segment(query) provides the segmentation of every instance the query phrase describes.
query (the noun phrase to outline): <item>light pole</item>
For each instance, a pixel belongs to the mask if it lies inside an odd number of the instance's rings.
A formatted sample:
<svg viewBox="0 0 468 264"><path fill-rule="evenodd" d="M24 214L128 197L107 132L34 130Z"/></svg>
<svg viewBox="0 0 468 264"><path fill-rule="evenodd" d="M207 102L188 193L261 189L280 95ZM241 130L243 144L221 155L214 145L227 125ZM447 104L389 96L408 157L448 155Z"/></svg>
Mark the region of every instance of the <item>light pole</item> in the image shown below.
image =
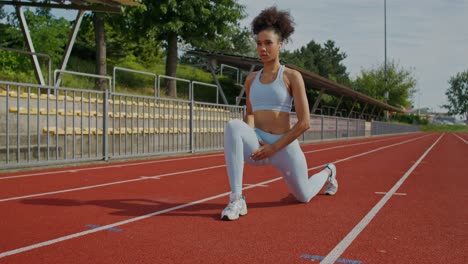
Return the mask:
<svg viewBox="0 0 468 264"><path fill-rule="evenodd" d="M385 86L385 90L386 92L387 76L387 48L386 31L386 0L384 0L384 76Z"/></svg>
<svg viewBox="0 0 468 264"><path fill-rule="evenodd" d="M387 48L386 29L386 0L384 0L384 98L386 105L388 102L388 96L389 96L387 88ZM388 122L388 111L386 111L385 118Z"/></svg>

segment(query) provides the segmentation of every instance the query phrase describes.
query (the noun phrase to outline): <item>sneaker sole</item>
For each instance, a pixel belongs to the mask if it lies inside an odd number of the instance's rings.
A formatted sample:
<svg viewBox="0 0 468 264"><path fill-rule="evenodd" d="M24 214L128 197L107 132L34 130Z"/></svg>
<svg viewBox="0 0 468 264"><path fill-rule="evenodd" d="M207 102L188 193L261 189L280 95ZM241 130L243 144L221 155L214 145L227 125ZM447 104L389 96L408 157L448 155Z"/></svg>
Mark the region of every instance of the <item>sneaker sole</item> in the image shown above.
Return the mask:
<svg viewBox="0 0 468 264"><path fill-rule="evenodd" d="M229 221L233 221L239 219L240 216L244 216L247 215L247 211L246 213L240 214L239 215L237 218L230 219L227 215L222 216L221 219L222 220Z"/></svg>
<svg viewBox="0 0 468 264"><path fill-rule="evenodd" d="M338 190L338 187L335 191L331 191L329 190L325 191L326 196L327 195L330 195L331 196L336 194Z"/></svg>

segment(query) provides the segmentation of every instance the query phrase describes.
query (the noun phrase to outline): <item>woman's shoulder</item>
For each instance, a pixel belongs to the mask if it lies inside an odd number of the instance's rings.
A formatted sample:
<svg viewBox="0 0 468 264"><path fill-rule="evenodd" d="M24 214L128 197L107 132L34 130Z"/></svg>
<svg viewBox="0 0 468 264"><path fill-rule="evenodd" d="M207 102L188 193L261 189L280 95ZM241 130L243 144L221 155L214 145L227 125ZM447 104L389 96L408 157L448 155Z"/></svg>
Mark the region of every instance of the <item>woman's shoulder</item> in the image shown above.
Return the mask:
<svg viewBox="0 0 468 264"><path fill-rule="evenodd" d="M285 66L284 68L283 75L283 80L287 87L288 87L292 84L296 84L301 82L303 80L300 72L294 69L289 68Z"/></svg>
<svg viewBox="0 0 468 264"><path fill-rule="evenodd" d="M288 68L286 65L284 68L283 76L284 75L289 78L295 78L302 77L302 76L299 71L298 71L294 69Z"/></svg>
<svg viewBox="0 0 468 264"><path fill-rule="evenodd" d="M253 80L254 80L256 76L259 71L253 71L255 72L251 72L246 78L245 83L247 84L251 84Z"/></svg>

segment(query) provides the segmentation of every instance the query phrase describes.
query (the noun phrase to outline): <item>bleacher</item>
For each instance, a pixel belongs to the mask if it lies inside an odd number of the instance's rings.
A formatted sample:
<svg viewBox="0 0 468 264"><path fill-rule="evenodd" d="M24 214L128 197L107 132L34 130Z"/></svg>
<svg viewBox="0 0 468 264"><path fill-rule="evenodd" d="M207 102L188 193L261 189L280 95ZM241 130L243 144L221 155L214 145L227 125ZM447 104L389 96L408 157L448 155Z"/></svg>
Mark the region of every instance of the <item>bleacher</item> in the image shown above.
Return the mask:
<svg viewBox="0 0 468 264"><path fill-rule="evenodd" d="M4 82L0 82L0 161L7 166L14 166L18 164L61 162L69 160L95 160L125 157L175 153L186 153L222 149L224 126L229 120L242 117L243 107L199 102L115 93L107 91L98 91L47 87Z"/></svg>

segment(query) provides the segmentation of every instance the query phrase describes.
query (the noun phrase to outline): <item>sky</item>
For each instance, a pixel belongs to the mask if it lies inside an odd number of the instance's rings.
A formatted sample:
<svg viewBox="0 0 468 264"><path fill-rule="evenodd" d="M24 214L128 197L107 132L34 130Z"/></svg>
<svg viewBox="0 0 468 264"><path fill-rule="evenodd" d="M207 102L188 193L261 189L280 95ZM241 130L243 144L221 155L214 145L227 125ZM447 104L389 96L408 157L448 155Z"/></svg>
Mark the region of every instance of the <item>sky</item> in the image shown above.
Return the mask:
<svg viewBox="0 0 468 264"><path fill-rule="evenodd" d="M468 0L386 0L387 52L387 61L395 60L401 68L412 71L417 81L416 87L419 91L413 99L415 108L426 107L438 112L446 111L440 106L447 103L445 92L449 86L448 82L450 78L458 73L468 70ZM294 50L306 45L312 40L323 45L328 40L333 40L340 51L345 52L347 57L343 62L353 80L363 70L369 70L383 64L385 56L384 9L384 0L264 0L260 1L244 0L239 0L246 8L247 18L241 21L241 26L249 26L254 17L266 8L275 5L279 8L290 12L296 24L295 33L291 36L292 41L285 46L286 50Z"/></svg>
<svg viewBox="0 0 468 264"><path fill-rule="evenodd" d="M413 98L413 104L415 108L429 108L437 112L447 111L440 106L447 103L445 92L449 87L448 81L458 73L468 70L468 0L386 0L387 52L387 61L395 61L401 68L411 71L416 79L418 91ZM266 8L275 5L280 9L289 11L293 17L296 24L295 31L285 49L292 51L306 45L312 40L318 43L322 44L331 39L340 50L348 55L343 63L347 68L348 72L353 80L363 70L372 69L384 63L385 54L384 13L384 0L263 0L259 1L251 0L238 0L246 9L247 17L241 21L241 26L249 26L254 17ZM76 17L76 11L55 10L56 14L71 18Z"/></svg>

